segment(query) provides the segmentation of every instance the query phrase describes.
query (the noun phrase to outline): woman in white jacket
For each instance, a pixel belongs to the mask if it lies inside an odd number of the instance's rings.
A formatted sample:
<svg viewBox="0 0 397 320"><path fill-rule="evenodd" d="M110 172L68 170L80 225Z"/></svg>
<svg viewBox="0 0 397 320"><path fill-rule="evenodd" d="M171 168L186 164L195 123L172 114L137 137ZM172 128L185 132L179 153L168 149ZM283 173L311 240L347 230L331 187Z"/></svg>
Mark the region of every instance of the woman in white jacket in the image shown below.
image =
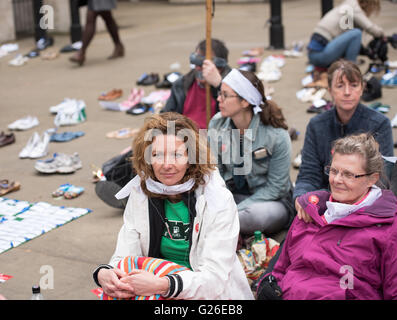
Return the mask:
<svg viewBox="0 0 397 320"><path fill-rule="evenodd" d="M180 299L254 299L241 265L236 255L236 248L239 232L239 224L237 208L232 196L211 159L209 148L199 135L196 125L185 116L175 113L165 113L151 116L145 123L133 142L133 166L138 174L115 196L119 198L129 197L124 214L124 223L119 233L116 249L108 265L100 265L94 272L94 279L107 295L116 298L131 298L135 296L145 296L160 295L165 298ZM161 277L145 270L134 270L128 273L116 267L118 263L127 256L142 256L165 259L184 267L184 271Z"/></svg>

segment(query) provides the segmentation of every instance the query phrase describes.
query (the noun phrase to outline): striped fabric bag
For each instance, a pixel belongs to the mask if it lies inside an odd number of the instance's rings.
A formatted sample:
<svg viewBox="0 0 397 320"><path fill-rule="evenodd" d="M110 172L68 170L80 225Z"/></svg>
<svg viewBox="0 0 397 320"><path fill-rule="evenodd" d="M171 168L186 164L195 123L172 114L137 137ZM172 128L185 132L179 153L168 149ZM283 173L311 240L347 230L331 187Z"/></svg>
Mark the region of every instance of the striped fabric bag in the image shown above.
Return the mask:
<svg viewBox="0 0 397 320"><path fill-rule="evenodd" d="M138 256L134 257L128 256L119 261L117 267L126 273L130 273L132 269L138 269L147 271L152 273L157 276L162 277L173 274L178 273L182 271L189 270L187 267L179 265L173 262L157 258L146 257L142 257ZM150 296L136 296L131 299L133 300L165 300L165 298L158 294ZM116 298L111 297L103 293L100 300L116 300Z"/></svg>

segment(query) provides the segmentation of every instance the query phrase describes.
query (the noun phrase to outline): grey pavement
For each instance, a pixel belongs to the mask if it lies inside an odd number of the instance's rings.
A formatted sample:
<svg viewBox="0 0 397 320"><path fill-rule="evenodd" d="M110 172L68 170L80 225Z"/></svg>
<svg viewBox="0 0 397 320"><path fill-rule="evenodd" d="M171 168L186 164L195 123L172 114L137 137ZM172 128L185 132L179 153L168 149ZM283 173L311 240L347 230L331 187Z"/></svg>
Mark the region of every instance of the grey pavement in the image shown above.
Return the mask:
<svg viewBox="0 0 397 320"><path fill-rule="evenodd" d="M20 180L22 187L19 191L8 194L9 198L34 202L42 201L57 205L90 208L93 212L8 251L0 254L0 272L14 277L4 283L0 283L0 293L10 299L29 299L31 295L31 285L39 283L41 278L49 273L39 273L42 266L50 266L53 271L54 287L42 291L46 299L94 300L98 298L90 291L96 288L91 276L93 268L101 263L107 263L114 250L118 231L122 223L122 211L107 206L95 194L90 164L100 165L130 145L131 141L105 138L107 132L126 127L140 127L146 115L136 116L104 110L99 106L97 98L100 93L115 88L124 89L124 99L143 72L156 72L162 75L170 71L170 65L176 62L180 63L182 74L189 70L188 58L197 43L205 37L205 4L180 5L163 2L120 2L114 13L120 28L121 38L126 47L126 57L112 61L107 60L113 49L111 40L106 31L96 34L87 53L86 64L80 68L73 65L68 61L69 54L63 54L53 61L44 61L40 58L30 60L23 67L11 67L6 64L12 56L0 58L0 130L6 130L8 124L29 114L37 116L40 122L39 127L21 132L16 132L16 143L0 148L0 179ZM65 97L83 99L87 105L87 121L74 127L61 128L70 131L83 130L86 136L66 143L50 143L49 153L62 152L69 154L77 151L83 162L83 168L75 173L67 175L39 175L34 168L34 160L17 158L33 131L41 132L53 126L53 117L48 110L50 106L60 103ZM224 40L230 51L230 65L234 67L243 50L269 45L269 29L264 25L270 14L269 3L216 3L212 36ZM300 88L307 60L305 56L299 58L287 58L280 81L271 84L275 90L273 98L282 108L289 124L301 131L298 140L293 142L293 157L297 154L302 146L306 124L313 115L306 113L307 104L297 100L295 94ZM296 39L307 42L314 26L320 17L320 1L306 0L283 1L283 20L286 46ZM389 34L396 32L397 4L382 0L382 11L374 20ZM50 195L59 185L67 182L85 187L85 193L73 200L54 200ZM397 89L384 89L381 101L392 106L388 114L391 119L397 112ZM21 52L26 54L33 46L33 39L17 40ZM60 48L69 43L69 35L55 34L55 47ZM397 51L389 48L389 60L397 60ZM291 167L291 179L295 181L297 171ZM154 90L154 86L145 87L146 94ZM266 51L266 56L283 51Z"/></svg>

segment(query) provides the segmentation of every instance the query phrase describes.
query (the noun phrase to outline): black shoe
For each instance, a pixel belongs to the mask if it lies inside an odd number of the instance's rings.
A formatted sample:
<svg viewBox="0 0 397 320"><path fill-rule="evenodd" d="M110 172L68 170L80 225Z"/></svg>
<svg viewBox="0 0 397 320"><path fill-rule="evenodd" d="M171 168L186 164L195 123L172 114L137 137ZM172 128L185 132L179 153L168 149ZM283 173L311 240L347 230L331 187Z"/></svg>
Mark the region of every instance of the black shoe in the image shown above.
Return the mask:
<svg viewBox="0 0 397 320"><path fill-rule="evenodd" d="M150 110L151 106L152 105L141 103L139 103L134 106L126 111L127 114L136 115L140 115L144 113L145 113Z"/></svg>
<svg viewBox="0 0 397 320"><path fill-rule="evenodd" d="M127 198L125 199L118 200L115 196L116 193L120 191L123 188L114 182L110 181L100 181L96 183L95 191L98 197L102 200L107 204L112 207L120 209L124 209L126 205L127 201Z"/></svg>
<svg viewBox="0 0 397 320"><path fill-rule="evenodd" d="M32 50L28 53L25 56L25 57L32 58L38 57L40 54L39 50L38 49L34 49Z"/></svg>
<svg viewBox="0 0 397 320"><path fill-rule="evenodd" d="M256 63L244 63L246 64L242 64L239 68L239 70L246 71L256 72Z"/></svg>
<svg viewBox="0 0 397 320"><path fill-rule="evenodd" d="M53 45L54 41L53 38L49 37L50 38L40 38L36 43L36 48L39 50L43 50Z"/></svg>
<svg viewBox="0 0 397 320"><path fill-rule="evenodd" d="M179 79L182 75L181 73L177 72L172 72L164 75L164 79L163 81L156 84L155 87L158 88L171 88L174 82Z"/></svg>
<svg viewBox="0 0 397 320"><path fill-rule="evenodd" d="M71 52L78 51L81 49L82 45L81 46L81 41L64 46L60 51L62 53L67 53Z"/></svg>
<svg viewBox="0 0 397 320"><path fill-rule="evenodd" d="M145 73L138 79L137 84L138 85L151 85L155 84L159 82L159 76L157 73L153 73L147 74Z"/></svg>

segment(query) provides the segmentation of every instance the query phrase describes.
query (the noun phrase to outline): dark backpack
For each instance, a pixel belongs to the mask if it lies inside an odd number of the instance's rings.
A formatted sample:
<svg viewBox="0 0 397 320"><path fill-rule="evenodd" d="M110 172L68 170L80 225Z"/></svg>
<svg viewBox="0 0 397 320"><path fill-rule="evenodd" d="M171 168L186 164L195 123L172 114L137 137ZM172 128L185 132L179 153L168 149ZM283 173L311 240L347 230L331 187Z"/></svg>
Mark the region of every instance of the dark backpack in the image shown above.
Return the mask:
<svg viewBox="0 0 397 320"><path fill-rule="evenodd" d="M103 173L107 180L115 183L122 187L128 183L136 174L135 170L132 167L131 159L132 155L132 151L128 151L127 153L120 155L114 157L107 161L102 165L102 169Z"/></svg>

